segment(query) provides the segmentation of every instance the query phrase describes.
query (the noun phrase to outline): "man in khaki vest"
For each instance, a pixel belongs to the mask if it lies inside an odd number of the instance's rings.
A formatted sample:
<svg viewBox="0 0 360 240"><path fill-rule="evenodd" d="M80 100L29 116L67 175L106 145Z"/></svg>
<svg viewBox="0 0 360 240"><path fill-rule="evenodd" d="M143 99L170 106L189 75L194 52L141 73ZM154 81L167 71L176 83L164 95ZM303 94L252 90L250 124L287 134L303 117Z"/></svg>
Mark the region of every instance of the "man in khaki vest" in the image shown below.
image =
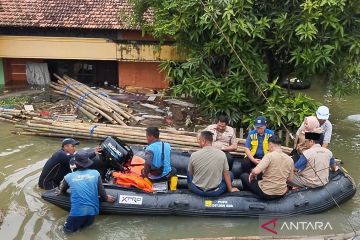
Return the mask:
<svg viewBox="0 0 360 240"><path fill-rule="evenodd" d="M305 132L305 143L309 149L305 150L298 161L296 162L295 167L298 171L288 183L288 185L295 187L307 187L314 188L326 185L329 181L329 166L332 171L336 171L336 167L335 160L331 151L321 146L319 142L321 135L320 133L310 132Z"/></svg>
<svg viewBox="0 0 360 240"><path fill-rule="evenodd" d="M278 136L273 135L268 139L269 145L269 151L262 159L256 167L251 170L250 176L248 173L244 173L241 175L241 179L245 187L259 196L264 199L270 200L279 198L283 196L288 190L287 185L287 181L290 179L294 169L294 164L292 158L286 154L282 152L281 145L281 141ZM263 172L262 180L255 180L255 176Z"/></svg>
<svg viewBox="0 0 360 240"><path fill-rule="evenodd" d="M229 118L226 114L222 114L218 116L216 124L209 125L205 130L205 131L209 131L213 133L213 141L212 146L222 151L226 154L226 156L230 171L232 168L233 162L233 158L230 152L238 150L237 149L237 141L234 128L233 128L227 124L229 124Z"/></svg>

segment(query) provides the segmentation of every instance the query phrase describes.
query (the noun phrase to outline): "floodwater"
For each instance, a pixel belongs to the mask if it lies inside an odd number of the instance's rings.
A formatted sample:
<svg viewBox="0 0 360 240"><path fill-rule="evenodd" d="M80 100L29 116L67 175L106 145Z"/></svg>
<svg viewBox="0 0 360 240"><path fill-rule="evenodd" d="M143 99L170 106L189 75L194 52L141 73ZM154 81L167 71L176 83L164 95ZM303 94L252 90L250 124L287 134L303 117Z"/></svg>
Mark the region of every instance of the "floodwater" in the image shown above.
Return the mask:
<svg viewBox="0 0 360 240"><path fill-rule="evenodd" d="M98 216L94 225L78 233L69 236L63 233L62 226L67 216L67 212L41 199L42 190L37 187L37 182L42 168L49 156L59 148L61 139L40 137L19 136L9 133L14 127L10 124L0 122L0 208L5 215L4 220L0 228L0 239L148 239L170 239L179 238L202 237L249 236L259 235L259 219L240 218L180 217L148 216L125 216L113 215ZM331 120L334 125L334 130L331 145L331 149L337 157L343 159L345 167L354 178L356 183L360 183L360 123L347 116L360 114L360 96L353 96L340 100L335 100L328 97L320 97L319 89L314 88L306 92L315 97L330 107L331 113ZM336 208L316 216L316 221L330 221L337 232L351 232L351 228L345 218L358 230L360 225L360 197L358 192L354 198L341 205L341 209ZM93 147L97 143L82 141L81 147Z"/></svg>

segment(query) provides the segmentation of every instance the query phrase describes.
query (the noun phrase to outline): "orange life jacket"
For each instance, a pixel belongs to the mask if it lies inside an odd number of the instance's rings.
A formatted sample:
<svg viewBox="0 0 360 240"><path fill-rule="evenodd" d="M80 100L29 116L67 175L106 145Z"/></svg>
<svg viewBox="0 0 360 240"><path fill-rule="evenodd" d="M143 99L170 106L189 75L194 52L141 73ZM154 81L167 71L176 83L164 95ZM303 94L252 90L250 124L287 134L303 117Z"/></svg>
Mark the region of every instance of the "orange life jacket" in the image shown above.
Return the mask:
<svg viewBox="0 0 360 240"><path fill-rule="evenodd" d="M115 179L115 183L122 186L129 187L135 187L140 189L146 192L153 192L152 184L149 180L142 178L141 173L141 172L144 167L144 163L145 163L144 159L141 158L137 156L134 156L131 162L131 164L129 168L131 171L127 173L115 172L112 174Z"/></svg>

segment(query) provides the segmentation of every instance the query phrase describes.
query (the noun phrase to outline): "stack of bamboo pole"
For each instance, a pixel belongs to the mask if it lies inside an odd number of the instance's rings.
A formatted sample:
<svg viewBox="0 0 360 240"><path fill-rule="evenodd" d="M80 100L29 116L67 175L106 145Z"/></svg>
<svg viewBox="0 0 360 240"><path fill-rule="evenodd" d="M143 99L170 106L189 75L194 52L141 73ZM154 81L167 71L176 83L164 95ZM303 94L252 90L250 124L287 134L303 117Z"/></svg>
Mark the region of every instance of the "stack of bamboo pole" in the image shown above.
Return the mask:
<svg viewBox="0 0 360 240"><path fill-rule="evenodd" d="M105 120L112 124L119 124L124 126L128 125L125 123L132 120L138 122L139 118L131 114L132 112L128 105L119 102L111 99L107 97L87 86L65 75L61 77L55 74L53 75L58 79L58 83L52 82L49 84L53 92L63 95L70 98L71 103L74 104L77 109L85 115L93 122L99 122Z"/></svg>
<svg viewBox="0 0 360 240"><path fill-rule="evenodd" d="M38 117L39 115L39 113L31 112L22 110L12 109L8 109L0 108L0 121L4 121L14 123L20 122L22 120L32 119L34 117Z"/></svg>
<svg viewBox="0 0 360 240"><path fill-rule="evenodd" d="M58 137L70 137L82 139L91 139L102 140L107 136L115 136L130 144L147 144L145 134L145 128L104 124L98 123L94 124L84 123L74 123L58 122L51 120L46 120L39 118L34 118L33 120L29 120L24 124L18 124L14 126L19 130L15 133L27 135L34 135ZM171 144L171 146L175 149L186 151L193 151L198 149L197 137L197 133L193 132L160 129L160 138L165 141ZM245 139L238 139L239 146L235 153L240 154L244 154L244 149ZM288 153L292 150L284 146L283 150Z"/></svg>

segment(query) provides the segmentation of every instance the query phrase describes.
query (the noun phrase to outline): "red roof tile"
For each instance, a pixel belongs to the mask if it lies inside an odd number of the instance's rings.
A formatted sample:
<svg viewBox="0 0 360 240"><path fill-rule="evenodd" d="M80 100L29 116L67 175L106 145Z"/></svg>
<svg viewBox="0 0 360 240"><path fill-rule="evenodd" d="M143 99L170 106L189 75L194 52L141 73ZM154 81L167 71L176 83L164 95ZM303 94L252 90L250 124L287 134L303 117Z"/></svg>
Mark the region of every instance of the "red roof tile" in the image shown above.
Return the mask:
<svg viewBox="0 0 360 240"><path fill-rule="evenodd" d="M71 28L102 29L136 29L133 27L129 26L126 19L120 19L120 16L127 18L132 14L132 8L128 0L0 0L0 26L15 27L48 27ZM150 14L147 14L147 19L150 19Z"/></svg>

